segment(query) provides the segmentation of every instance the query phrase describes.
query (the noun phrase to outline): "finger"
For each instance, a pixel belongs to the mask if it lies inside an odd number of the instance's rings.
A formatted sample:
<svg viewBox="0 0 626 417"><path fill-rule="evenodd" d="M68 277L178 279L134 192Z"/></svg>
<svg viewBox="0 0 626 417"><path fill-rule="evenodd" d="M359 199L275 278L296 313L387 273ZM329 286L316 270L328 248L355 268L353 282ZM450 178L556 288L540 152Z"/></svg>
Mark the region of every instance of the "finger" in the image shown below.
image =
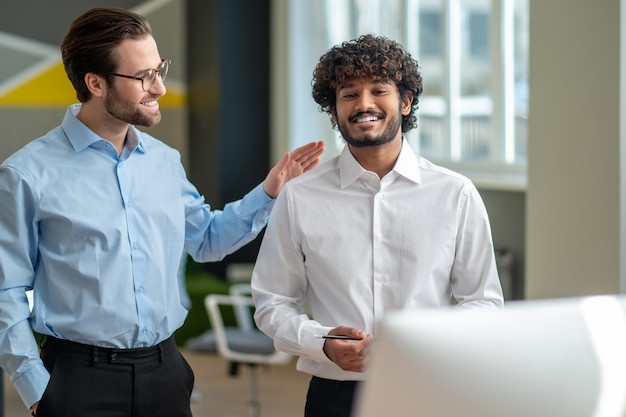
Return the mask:
<svg viewBox="0 0 626 417"><path fill-rule="evenodd" d="M308 158L304 161L301 162L301 165L306 168L309 169L317 165L321 162L321 152L320 152Z"/></svg>
<svg viewBox="0 0 626 417"><path fill-rule="evenodd" d="M301 146L297 148L291 152L292 157L297 160L298 159L302 156L312 151L314 152L319 145L320 147L320 142L311 142L309 143Z"/></svg>
<svg viewBox="0 0 626 417"><path fill-rule="evenodd" d="M318 142L316 146L312 147L311 149L307 149L299 148L291 152L292 160L298 163L305 163L313 159L319 158L324 151L324 147L323 142ZM312 144L306 145L308 146Z"/></svg>
<svg viewBox="0 0 626 417"><path fill-rule="evenodd" d="M305 163L301 164L301 166L304 172L305 172L313 168L319 164L320 160L319 158L311 160L310 160Z"/></svg>
<svg viewBox="0 0 626 417"><path fill-rule="evenodd" d="M307 154L300 159L305 160L309 160L307 161L315 160L319 159L322 154L325 151L323 150L325 149L321 148Z"/></svg>

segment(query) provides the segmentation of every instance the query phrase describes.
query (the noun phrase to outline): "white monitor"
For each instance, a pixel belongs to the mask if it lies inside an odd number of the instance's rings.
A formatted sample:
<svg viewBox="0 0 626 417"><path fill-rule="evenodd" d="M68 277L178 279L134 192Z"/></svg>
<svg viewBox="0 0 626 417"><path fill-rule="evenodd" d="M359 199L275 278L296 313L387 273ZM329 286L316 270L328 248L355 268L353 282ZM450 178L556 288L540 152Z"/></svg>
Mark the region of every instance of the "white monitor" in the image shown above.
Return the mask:
<svg viewBox="0 0 626 417"><path fill-rule="evenodd" d="M356 417L608 417L626 417L626 298L618 296L589 297L510 302L500 311L422 310L390 314L381 324L381 330L374 345L368 375L357 396Z"/></svg>

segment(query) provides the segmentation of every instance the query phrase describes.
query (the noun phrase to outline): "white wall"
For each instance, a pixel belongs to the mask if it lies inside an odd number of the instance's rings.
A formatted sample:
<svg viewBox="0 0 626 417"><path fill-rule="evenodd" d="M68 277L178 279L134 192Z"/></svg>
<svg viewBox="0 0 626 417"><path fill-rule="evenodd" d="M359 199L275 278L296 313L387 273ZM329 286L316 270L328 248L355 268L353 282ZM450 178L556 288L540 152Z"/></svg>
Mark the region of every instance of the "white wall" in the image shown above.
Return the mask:
<svg viewBox="0 0 626 417"><path fill-rule="evenodd" d="M530 61L529 152L526 235L526 298L545 298L623 292L622 249L623 228L621 200L624 191L620 185L622 158L621 122L624 112L620 97L620 4L624 0L530 0Z"/></svg>

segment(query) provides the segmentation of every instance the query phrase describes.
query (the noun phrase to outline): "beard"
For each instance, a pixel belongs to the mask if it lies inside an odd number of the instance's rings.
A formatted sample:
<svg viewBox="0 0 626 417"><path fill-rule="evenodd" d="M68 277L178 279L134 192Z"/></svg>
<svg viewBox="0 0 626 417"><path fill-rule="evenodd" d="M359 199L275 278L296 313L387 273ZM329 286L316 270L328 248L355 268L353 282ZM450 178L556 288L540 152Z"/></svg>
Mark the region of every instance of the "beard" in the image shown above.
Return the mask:
<svg viewBox="0 0 626 417"><path fill-rule="evenodd" d="M389 117L387 125L382 133L378 136L374 136L368 132L359 137L351 135L349 131L349 122L344 121L337 124L339 130L345 142L351 146L359 148L380 146L392 142L396 137L401 127L401 105L400 105L397 113ZM362 112L350 118L350 120L354 120L368 114L377 117L381 120L387 119L387 116L383 113L368 111L370 112Z"/></svg>
<svg viewBox="0 0 626 417"><path fill-rule="evenodd" d="M127 123L138 126L149 127L153 126L161 120L161 114L158 109L154 112L149 114L143 113L137 105L124 100L118 92L116 88L110 88L109 93L105 99L104 105L109 114L118 119Z"/></svg>

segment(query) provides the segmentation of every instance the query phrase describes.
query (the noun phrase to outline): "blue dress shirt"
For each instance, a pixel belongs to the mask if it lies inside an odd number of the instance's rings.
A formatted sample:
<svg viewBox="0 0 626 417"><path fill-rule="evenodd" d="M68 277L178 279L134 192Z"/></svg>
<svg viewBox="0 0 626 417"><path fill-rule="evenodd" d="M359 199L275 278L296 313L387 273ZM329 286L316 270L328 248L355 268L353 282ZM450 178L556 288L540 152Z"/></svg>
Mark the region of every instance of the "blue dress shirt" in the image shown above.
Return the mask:
<svg viewBox="0 0 626 417"><path fill-rule="evenodd" d="M241 200L226 205L223 210L212 210L186 176L177 151L131 125L125 147L119 158L114 146L91 131L76 118L80 104L69 108L61 125L40 138L31 142L0 165L0 362L28 407L41 398L50 378L40 359L32 331L82 343L106 347L131 348L152 346L170 337L184 322L187 311L181 304L177 275L182 253L186 250L197 262L217 261L254 239L267 223L274 201L258 186ZM32 314L25 293L33 288Z"/></svg>

